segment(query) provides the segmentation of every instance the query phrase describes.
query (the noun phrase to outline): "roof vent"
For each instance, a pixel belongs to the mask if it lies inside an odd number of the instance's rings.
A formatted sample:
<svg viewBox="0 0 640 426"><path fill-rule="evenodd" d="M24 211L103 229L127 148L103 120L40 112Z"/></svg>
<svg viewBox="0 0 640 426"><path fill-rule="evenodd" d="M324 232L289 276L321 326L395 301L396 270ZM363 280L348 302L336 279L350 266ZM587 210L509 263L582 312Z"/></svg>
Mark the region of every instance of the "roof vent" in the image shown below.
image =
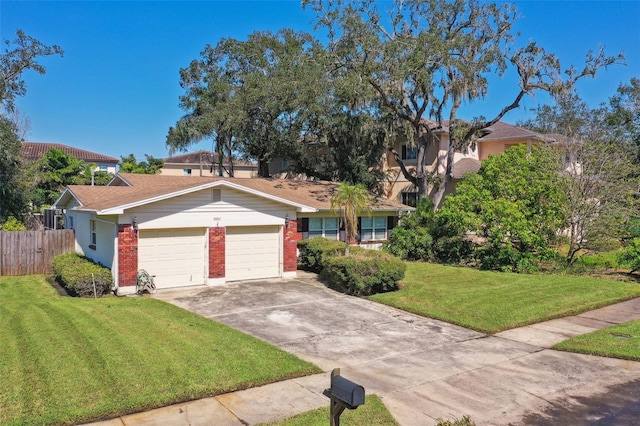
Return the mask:
<svg viewBox="0 0 640 426"><path fill-rule="evenodd" d="M212 202L218 202L222 201L221 193L221 189L212 189Z"/></svg>

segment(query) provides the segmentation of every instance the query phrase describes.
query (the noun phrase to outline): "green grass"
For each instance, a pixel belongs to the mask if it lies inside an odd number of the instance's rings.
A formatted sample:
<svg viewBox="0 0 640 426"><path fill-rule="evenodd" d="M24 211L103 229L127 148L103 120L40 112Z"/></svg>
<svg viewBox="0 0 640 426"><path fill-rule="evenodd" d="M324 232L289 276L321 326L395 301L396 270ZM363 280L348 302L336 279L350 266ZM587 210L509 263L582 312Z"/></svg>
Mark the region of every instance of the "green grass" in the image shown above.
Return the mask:
<svg viewBox="0 0 640 426"><path fill-rule="evenodd" d="M577 336L557 344L552 348L560 350L609 357L631 360L636 361L640 361L640 320L636 320L630 322L614 326L583 335Z"/></svg>
<svg viewBox="0 0 640 426"><path fill-rule="evenodd" d="M370 296L373 300L421 315L442 320L486 333L493 333L554 318L571 315L640 296L640 285L631 283L605 280L595 278L559 275L538 275L503 273L480 271L473 269L417 262L409 263L400 291Z"/></svg>
<svg viewBox="0 0 640 426"><path fill-rule="evenodd" d="M71 424L113 417L182 401L205 397L289 378L320 372L318 368L268 344L220 324L152 298L116 298L84 299L60 297L42 276L0 277L0 408L0 425L52 424Z"/></svg>
<svg viewBox="0 0 640 426"><path fill-rule="evenodd" d="M355 425L380 426L392 426L398 424L379 398L375 395L368 395L365 400L365 404L354 410L345 409L340 418L340 424L344 426ZM279 422L264 423L260 425L267 426L326 426L329 421L329 408L327 403L327 407L309 411Z"/></svg>
<svg viewBox="0 0 640 426"><path fill-rule="evenodd" d="M607 268L617 268L620 266L618 263L617 257L620 250L615 250L617 251L612 251L593 254L588 254L580 257L577 261L577 263L587 266Z"/></svg>

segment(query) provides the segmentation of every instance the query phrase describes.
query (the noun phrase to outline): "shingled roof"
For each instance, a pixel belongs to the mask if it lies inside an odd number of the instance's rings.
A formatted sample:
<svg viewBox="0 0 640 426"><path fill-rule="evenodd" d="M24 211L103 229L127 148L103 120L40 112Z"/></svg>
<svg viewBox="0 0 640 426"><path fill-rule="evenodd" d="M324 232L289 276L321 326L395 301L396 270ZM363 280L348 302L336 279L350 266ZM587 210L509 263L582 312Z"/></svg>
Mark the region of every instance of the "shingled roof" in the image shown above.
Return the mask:
<svg viewBox="0 0 640 426"><path fill-rule="evenodd" d="M502 122L498 122L487 128L488 134L478 139L478 142L491 141L505 139L530 138L537 139L544 142L546 139L542 134L526 129Z"/></svg>
<svg viewBox="0 0 640 426"><path fill-rule="evenodd" d="M36 160L43 156L49 149L54 148L62 151L70 155L87 163L109 163L116 164L120 161L116 158L93 152L65 145L57 143L29 142L22 142L21 153L23 158L27 160Z"/></svg>
<svg viewBox="0 0 640 426"><path fill-rule="evenodd" d="M315 210L331 210L331 197L338 185L334 182L314 182L293 180L250 178L204 177L136 174L117 174L109 186L95 186L73 185L69 186L68 190L81 205L80 209L85 210L102 211L121 208L128 208L203 189L220 186L224 186L255 193L261 193L276 199L283 200ZM385 199L375 199L371 209L384 211L413 210L405 205Z"/></svg>

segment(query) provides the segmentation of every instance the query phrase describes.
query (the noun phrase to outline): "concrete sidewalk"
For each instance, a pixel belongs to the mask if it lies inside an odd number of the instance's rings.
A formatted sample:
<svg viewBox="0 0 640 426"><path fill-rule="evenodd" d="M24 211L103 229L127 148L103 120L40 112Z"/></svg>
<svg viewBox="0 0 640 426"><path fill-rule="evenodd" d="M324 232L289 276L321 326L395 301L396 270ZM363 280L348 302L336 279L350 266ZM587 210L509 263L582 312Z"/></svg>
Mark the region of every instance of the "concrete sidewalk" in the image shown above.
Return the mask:
<svg viewBox="0 0 640 426"><path fill-rule="evenodd" d="M328 336L315 328L313 351L309 352L308 342L304 344L301 328L293 340L280 339L274 335L258 336L321 366L328 371L331 367L340 367L344 376L363 385L368 393L378 394L401 425L434 425L437 418L458 418L468 414L479 425L554 424L553 417L570 414L564 424L585 424L625 409L615 405L636 402L640 395L634 393L628 397L627 384L640 384L640 363L553 351L546 348L570 337L640 318L640 297L632 300L578 315L510 330L491 336L452 327L446 339L432 337L428 346L416 345L399 348L377 358L362 358L362 350L379 351L376 341L355 342L356 351L341 359L331 361L333 353L318 354L318 346L335 348L334 335ZM93 424L102 426L201 425L249 425L283 419L311 409L328 406L328 399L321 394L330 381L328 372L158 409ZM388 322L378 321L375 326L379 333L398 334L401 326L412 327L422 334L440 333L441 324L367 301L328 293L326 298L333 303L340 297L363 316L384 315ZM252 305L243 298L244 303L236 312L216 314L215 319L250 332L255 324L275 316L265 305ZM311 308L288 292L288 302L277 301L277 316L280 320L286 314L290 324L300 324L295 316ZM571 414L606 400L605 396L618 388L620 396L597 413L588 413L590 421L578 422ZM196 298L212 295L178 293L158 297L194 310ZM241 316L251 317L254 324L239 323ZM269 287L277 294L279 289L271 282ZM303 292L318 291L313 289L302 286ZM316 294L314 304L322 303ZM640 392L639 385L632 391ZM234 292L243 291L239 286Z"/></svg>

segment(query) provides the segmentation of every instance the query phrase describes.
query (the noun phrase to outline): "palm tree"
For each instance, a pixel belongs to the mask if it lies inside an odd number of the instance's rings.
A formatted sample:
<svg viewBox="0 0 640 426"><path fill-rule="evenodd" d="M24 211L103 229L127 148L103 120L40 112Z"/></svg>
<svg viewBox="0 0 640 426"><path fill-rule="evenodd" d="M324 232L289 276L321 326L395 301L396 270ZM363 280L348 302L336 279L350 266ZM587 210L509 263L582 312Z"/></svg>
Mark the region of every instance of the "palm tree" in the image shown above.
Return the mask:
<svg viewBox="0 0 640 426"><path fill-rule="evenodd" d="M334 213L340 214L345 228L345 238L346 242L345 255L349 255L349 247L351 242L355 240L358 229L358 216L363 213L370 214L371 197L369 192L362 184L352 185L343 182L339 184L331 198L331 208Z"/></svg>

